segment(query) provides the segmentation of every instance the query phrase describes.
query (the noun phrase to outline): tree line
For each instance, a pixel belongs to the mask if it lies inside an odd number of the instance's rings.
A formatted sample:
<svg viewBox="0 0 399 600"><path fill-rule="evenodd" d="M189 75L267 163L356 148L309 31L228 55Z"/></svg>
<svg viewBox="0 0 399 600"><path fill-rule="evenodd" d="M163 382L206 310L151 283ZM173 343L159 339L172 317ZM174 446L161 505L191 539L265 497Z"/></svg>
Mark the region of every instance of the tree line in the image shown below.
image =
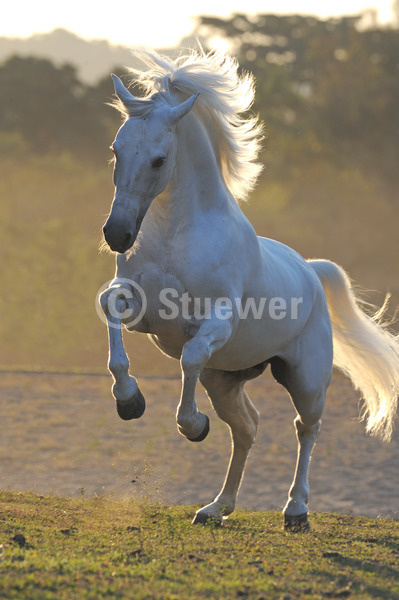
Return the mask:
<svg viewBox="0 0 399 600"><path fill-rule="evenodd" d="M108 76L93 86L87 85L78 79L76 68L72 65L55 66L49 59L13 56L0 65L0 153L26 150L42 154L50 153L69 152L76 155L81 159L97 161L104 158L104 153L110 142L110 130L121 120L105 103L112 98L112 84Z"/></svg>
<svg viewBox="0 0 399 600"><path fill-rule="evenodd" d="M264 120L273 152L268 147L264 157L275 169L300 166L311 160L322 157L337 163L348 161L368 170L372 169L391 182L398 180L399 136L399 30L392 28L359 28L359 18L351 17L325 20L294 15L289 16L259 15L255 18L238 14L229 19L200 17L197 33L206 49L211 49L216 37L225 39L243 68L254 73L257 83L256 102L254 108ZM0 65L0 153L27 150L38 153L70 152L85 160L104 161L110 144L121 117L106 104L113 92L109 73L94 86L81 82L73 65L56 66L48 59L13 56Z"/></svg>
<svg viewBox="0 0 399 600"><path fill-rule="evenodd" d="M210 39L218 36L229 41L242 66L255 74L257 81L256 108L273 131L273 137L285 135L287 156L292 160L298 157L298 135L302 138L301 154L307 157L317 154L323 154L337 161L342 160L356 162L364 167L378 169L383 176L396 179L398 175L399 141L399 30L394 28L361 28L361 17L347 17L326 20L296 15L287 16L259 15L255 18L241 14L227 20L211 17L202 17L199 29ZM289 143L293 144L295 156L289 151Z"/></svg>

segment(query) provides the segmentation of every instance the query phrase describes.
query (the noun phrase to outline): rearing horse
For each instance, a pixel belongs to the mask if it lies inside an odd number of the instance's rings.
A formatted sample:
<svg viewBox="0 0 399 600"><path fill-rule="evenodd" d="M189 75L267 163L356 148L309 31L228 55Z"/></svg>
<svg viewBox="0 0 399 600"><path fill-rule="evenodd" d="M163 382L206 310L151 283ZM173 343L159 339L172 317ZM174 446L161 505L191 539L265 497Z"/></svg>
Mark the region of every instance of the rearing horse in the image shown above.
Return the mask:
<svg viewBox="0 0 399 600"><path fill-rule="evenodd" d="M215 54L195 54L172 61L149 51L143 55L149 69L138 77L146 95L136 99L114 75L116 106L126 117L113 142L115 195L110 214L103 228L106 244L117 253L116 277L99 299L107 317L109 336L109 368L114 378L113 392L121 419L139 418L146 406L135 379L129 373L129 362L123 344L121 326L148 334L161 351L181 361L182 390L177 412L178 431L190 441L203 441L209 430L209 418L197 410L194 391L200 379L218 416L229 425L232 439L232 455L222 490L213 502L198 511L193 522L222 519L233 512L249 449L254 444L259 414L244 390L245 382L261 374L270 363L274 378L287 389L297 412L295 424L298 441L298 454L294 480L284 510L286 529L307 528L309 459L320 428L325 396L334 365L348 375L364 397L368 432L390 438L399 390L399 344L396 338L360 309L344 270L329 261L306 261L293 250L273 240L258 237L236 202L254 187L261 168L256 162L262 130L256 118L244 119L238 116L252 105L255 83L250 75L239 76L235 59Z"/></svg>

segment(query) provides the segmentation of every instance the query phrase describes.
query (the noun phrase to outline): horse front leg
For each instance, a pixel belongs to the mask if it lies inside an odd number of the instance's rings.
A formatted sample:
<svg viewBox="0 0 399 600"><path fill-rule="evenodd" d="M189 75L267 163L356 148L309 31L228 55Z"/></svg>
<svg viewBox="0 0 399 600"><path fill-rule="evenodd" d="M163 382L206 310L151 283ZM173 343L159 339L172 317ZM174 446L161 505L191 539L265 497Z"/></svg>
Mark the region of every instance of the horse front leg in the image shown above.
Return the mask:
<svg viewBox="0 0 399 600"><path fill-rule="evenodd" d="M209 418L204 414L198 411L195 398L195 390L197 382L204 367L214 352L223 346L230 337L232 331L231 320L215 319L206 320L198 330L195 336L184 344L181 358L182 380L182 389L180 401L177 411L177 424L179 433L184 436L190 441L196 442L203 441L209 432Z"/></svg>
<svg viewBox="0 0 399 600"><path fill-rule="evenodd" d="M138 387L136 379L129 374L129 361L123 344L122 329L122 320L127 312L130 319L140 312L141 306L130 290L126 288L126 284L119 284L115 282L101 294L100 299L101 307L107 319L109 346L108 368L112 375L114 380L112 391L116 404L118 414L124 420L136 419L142 416L145 410L145 400Z"/></svg>

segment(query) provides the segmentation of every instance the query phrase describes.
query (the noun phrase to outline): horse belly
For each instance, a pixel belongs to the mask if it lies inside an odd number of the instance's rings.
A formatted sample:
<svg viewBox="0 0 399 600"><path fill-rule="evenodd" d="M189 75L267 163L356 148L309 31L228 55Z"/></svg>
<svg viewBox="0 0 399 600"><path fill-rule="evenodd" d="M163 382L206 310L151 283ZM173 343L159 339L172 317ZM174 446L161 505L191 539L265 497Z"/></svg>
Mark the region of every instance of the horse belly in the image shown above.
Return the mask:
<svg viewBox="0 0 399 600"><path fill-rule="evenodd" d="M249 368L284 352L284 351L300 334L304 326L304 321L288 322L274 322L268 319L258 321L250 320L241 321L234 336L219 350L213 354L207 365L212 368L231 371Z"/></svg>

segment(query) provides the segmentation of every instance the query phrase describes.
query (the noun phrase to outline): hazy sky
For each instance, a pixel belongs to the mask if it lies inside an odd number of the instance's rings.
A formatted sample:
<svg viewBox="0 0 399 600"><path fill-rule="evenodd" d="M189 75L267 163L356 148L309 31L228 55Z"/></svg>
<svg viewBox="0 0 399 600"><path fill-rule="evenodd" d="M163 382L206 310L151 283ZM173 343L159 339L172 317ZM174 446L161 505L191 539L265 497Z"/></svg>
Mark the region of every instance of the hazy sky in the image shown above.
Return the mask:
<svg viewBox="0 0 399 600"><path fill-rule="evenodd" d="M119 0L106 2L86 0L57 1L51 0L22 0L18 2L7 2L7 8L3 7L0 24L0 36L28 36L33 33L49 31L57 27L62 27L75 32L83 37L107 39L112 42L130 45L173 46L183 37L191 33L194 25L193 17L197 14L202 14L227 16L233 12L262 13L291 13L312 14L322 17L355 14L371 6L378 7L379 20L386 23L391 17L391 0L325 0L321 4L320 0L239 0L203 0L196 2L177 0Z"/></svg>

